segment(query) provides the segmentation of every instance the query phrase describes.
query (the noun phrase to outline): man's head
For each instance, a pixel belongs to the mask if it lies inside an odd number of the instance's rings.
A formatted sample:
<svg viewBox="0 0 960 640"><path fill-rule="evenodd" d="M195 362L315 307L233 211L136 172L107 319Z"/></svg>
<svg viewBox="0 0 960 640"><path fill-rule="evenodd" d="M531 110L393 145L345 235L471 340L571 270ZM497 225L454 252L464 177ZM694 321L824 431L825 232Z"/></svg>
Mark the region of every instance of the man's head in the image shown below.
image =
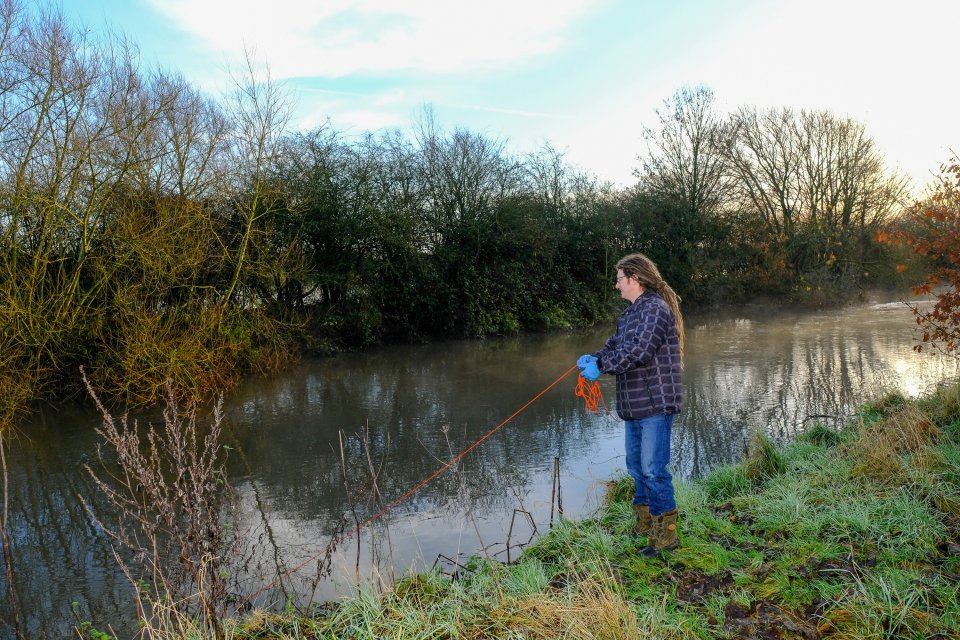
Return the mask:
<svg viewBox="0 0 960 640"><path fill-rule="evenodd" d="M625 275L625 280L618 280L618 288L623 296L623 290L619 285L626 280L635 281L644 289L650 289L659 292L665 283L655 263L646 256L640 253L634 253L626 256L619 260L616 265L618 276Z"/></svg>

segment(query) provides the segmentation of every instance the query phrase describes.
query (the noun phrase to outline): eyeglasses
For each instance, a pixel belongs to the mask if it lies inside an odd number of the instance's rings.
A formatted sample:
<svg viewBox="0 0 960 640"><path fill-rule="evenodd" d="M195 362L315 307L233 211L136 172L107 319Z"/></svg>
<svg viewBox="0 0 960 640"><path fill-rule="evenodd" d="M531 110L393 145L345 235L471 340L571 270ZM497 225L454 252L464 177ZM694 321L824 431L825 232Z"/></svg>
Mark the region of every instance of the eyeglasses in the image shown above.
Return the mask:
<svg viewBox="0 0 960 640"><path fill-rule="evenodd" d="M619 284L620 280L624 279L628 279L631 277L627 275L623 275L615 278L615 284Z"/></svg>

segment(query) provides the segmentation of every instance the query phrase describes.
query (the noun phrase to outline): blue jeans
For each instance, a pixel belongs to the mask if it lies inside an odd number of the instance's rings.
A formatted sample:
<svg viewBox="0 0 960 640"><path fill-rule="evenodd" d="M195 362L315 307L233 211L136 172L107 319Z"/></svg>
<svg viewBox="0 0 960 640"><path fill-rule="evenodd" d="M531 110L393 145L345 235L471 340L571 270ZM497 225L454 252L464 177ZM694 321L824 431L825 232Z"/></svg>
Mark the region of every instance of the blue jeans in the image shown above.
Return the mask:
<svg viewBox="0 0 960 640"><path fill-rule="evenodd" d="M656 516L676 508L672 476L667 469L670 455L670 441L673 418L673 414L661 414L637 420L625 420L625 441L627 470L634 479L636 488L633 504L649 504L651 514Z"/></svg>

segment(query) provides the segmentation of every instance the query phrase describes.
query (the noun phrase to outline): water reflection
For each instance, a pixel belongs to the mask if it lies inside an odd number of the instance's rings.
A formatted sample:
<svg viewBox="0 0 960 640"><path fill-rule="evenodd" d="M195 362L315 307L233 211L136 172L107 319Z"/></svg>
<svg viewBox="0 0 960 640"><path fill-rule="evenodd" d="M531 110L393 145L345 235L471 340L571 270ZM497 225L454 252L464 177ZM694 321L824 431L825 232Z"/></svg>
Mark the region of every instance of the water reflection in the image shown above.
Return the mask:
<svg viewBox="0 0 960 640"><path fill-rule="evenodd" d="M257 605L282 604L289 593L313 593L314 557L345 523L352 525L341 468L340 436L343 431L347 483L354 495L370 482L368 450L384 501L361 500L355 515L362 521L421 481L516 410L568 368L579 354L599 346L611 327L581 333L393 348L302 363L281 375L249 380L228 398L226 434L232 447L229 473L239 495L249 544L257 548L256 560L244 586L248 594L307 560L309 564L257 598ZM789 439L815 419L841 421L864 401L892 388L916 395L945 377L958 375L957 361L914 352L910 311L899 304L875 304L812 315L760 308L688 318L684 411L674 425L673 472L681 478L701 476L714 466L739 459L751 429L763 429L780 441ZM572 374L446 473L439 476L360 536L343 544L333 558L335 579L315 586L318 600L349 591L359 566L361 575L400 573L481 550L504 557L504 544L516 508L532 514L533 525L520 516L514 523L514 542L527 540L532 526L542 531L550 522L554 457L561 459L561 484L566 515L578 517L594 507L605 479L623 469L622 423L612 417L586 414L574 394ZM11 477L11 530L18 572L17 585L31 637L67 638L77 618L132 635L133 617L128 582L116 573L109 545L83 511L77 496L101 504L81 466L96 456L95 417L86 407L42 411L13 445ZM0 637L11 636L9 604L0 602ZM613 401L613 380L603 379L605 397Z"/></svg>

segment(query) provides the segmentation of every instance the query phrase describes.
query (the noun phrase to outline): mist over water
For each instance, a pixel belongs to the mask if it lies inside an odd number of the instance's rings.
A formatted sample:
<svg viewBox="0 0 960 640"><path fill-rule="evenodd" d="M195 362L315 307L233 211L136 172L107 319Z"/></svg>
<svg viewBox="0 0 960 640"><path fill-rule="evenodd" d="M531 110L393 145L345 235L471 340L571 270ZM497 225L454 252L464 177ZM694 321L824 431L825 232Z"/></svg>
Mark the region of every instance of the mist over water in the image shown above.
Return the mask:
<svg viewBox="0 0 960 640"><path fill-rule="evenodd" d="M506 541L517 546L550 526L555 457L560 459L560 495L566 517L587 516L599 503L605 481L624 470L622 424L615 416L587 414L574 392L574 372L460 461L357 536L342 543L333 558L333 576L314 586L315 558L345 521L348 529L391 503L504 420L567 370L580 354L597 349L613 328L606 325L582 332L396 347L305 362L267 378L250 378L226 399L226 433L231 481L239 496L243 530L255 560L241 588L248 595L309 559L307 565L257 597L256 606L282 605L287 596L325 600L354 591L358 572L363 581L385 580L434 565L450 571L469 554L483 553L507 560ZM760 306L688 316L684 379L685 409L673 425L672 468L675 478L698 478L717 465L740 460L751 429L761 429L783 443L816 421L840 424L862 403L894 389L914 396L959 373L957 360L913 352L915 323L904 304L887 300L811 314ZM85 406L46 408L20 429L11 451L11 533L17 573L16 584L29 637L67 638L79 619L132 636L135 620L130 586L116 568L108 541L85 513L77 496L104 507L81 465L96 460L98 416ZM344 432L344 456L351 495L370 483L372 466L383 502L348 505L341 464L340 431ZM0 601L0 638L12 635L9 602ZM605 376L601 382L607 404L614 405L613 379Z"/></svg>

